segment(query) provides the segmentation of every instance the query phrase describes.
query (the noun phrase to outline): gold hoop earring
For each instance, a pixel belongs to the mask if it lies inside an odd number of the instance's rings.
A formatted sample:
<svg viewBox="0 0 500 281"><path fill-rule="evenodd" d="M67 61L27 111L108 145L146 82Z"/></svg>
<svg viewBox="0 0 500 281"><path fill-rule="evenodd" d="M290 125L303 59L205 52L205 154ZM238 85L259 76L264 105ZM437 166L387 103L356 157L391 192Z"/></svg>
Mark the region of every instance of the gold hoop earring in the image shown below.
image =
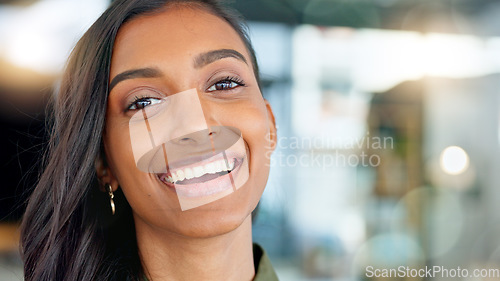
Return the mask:
<svg viewBox="0 0 500 281"><path fill-rule="evenodd" d="M115 210L114 196L113 191L111 185L107 183L106 185L105 183L105 188L107 191L110 198L110 202L112 214L113 216L115 213L116 208Z"/></svg>

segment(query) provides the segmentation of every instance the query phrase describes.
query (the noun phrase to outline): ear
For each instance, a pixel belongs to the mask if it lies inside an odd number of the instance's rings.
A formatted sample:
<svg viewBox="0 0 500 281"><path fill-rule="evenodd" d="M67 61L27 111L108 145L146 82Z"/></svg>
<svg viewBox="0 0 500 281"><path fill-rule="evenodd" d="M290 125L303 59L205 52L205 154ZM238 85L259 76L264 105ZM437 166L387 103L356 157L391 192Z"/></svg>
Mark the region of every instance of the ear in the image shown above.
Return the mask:
<svg viewBox="0 0 500 281"><path fill-rule="evenodd" d="M117 190L119 185L117 180L116 178L107 164L106 159L105 161L105 156L101 154L96 160L95 163L95 167L98 179L99 180L100 190L104 192L108 192L105 189L105 185L107 184L111 185L113 191Z"/></svg>
<svg viewBox="0 0 500 281"><path fill-rule="evenodd" d="M277 143L277 128L274 115L270 104L267 100L264 99L266 106L269 122L269 129L268 136L266 137L269 142L269 148L273 151L275 150Z"/></svg>

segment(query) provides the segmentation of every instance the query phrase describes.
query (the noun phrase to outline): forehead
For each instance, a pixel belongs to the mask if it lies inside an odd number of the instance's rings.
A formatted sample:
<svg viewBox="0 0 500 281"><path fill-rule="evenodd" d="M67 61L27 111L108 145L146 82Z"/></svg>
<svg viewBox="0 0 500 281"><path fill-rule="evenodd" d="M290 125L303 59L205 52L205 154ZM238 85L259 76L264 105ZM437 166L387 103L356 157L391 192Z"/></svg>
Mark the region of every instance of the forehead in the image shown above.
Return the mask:
<svg viewBox="0 0 500 281"><path fill-rule="evenodd" d="M198 54L206 51L220 49L233 49L243 54L249 60L246 47L236 31L223 19L199 7L183 5L172 6L157 14L138 17L124 24L120 29L117 35L113 49L113 54L111 64L111 77L123 71L138 67L164 65L177 66L187 59L191 59Z"/></svg>

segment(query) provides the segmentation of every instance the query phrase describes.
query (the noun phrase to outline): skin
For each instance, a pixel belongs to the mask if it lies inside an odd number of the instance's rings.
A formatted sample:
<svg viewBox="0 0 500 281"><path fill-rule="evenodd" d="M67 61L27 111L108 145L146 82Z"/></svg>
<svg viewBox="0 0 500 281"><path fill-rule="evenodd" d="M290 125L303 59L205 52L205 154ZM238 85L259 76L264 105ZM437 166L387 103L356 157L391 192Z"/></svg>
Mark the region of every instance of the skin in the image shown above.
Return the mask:
<svg viewBox="0 0 500 281"><path fill-rule="evenodd" d="M101 181L110 183L113 189L121 188L132 207L141 259L149 280L252 280L255 274L253 259L251 235L251 214L260 199L268 178L269 170L269 154L274 148L276 133L274 118L270 106L262 97L252 68L251 59L241 39L228 23L216 16L198 7L182 5L171 6L158 14L139 17L123 25L120 29L115 42L111 64L110 81L120 73L128 70L153 66L162 73L160 77L136 77L119 82L111 90L108 101L106 126L103 139L108 166L102 173ZM176 194L167 188L155 175L142 172L136 167L130 142L128 123L135 111L126 110L138 94L133 91L142 87L153 88L164 96L196 88L200 96L206 120L209 126L219 125L236 127L241 130L249 159L249 179L241 188L222 199L182 212ZM232 57L222 58L201 67L195 67L193 61L199 54L220 49L232 49L242 54L247 62ZM210 91L212 85L229 76L241 79L245 85L222 84L235 86L228 90ZM151 95L152 100L163 97Z"/></svg>

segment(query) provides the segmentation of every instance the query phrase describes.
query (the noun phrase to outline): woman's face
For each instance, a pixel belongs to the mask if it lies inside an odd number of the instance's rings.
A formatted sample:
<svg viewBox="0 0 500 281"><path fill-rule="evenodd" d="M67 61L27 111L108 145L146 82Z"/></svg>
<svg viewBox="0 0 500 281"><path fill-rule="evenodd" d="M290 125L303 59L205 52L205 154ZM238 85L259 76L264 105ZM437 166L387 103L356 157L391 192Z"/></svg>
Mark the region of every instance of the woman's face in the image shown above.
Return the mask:
<svg viewBox="0 0 500 281"><path fill-rule="evenodd" d="M270 107L262 97L253 70L252 61L243 42L233 28L223 20L199 8L180 5L170 7L161 13L137 18L123 25L116 38L111 63L110 82L111 89L108 100L104 145L111 176L110 181L114 187L120 186L132 208L137 227L147 227L193 237L212 236L228 232L237 227L248 217L258 202L266 184L269 172L269 155L272 148L271 142L275 135L274 119ZM241 133L242 138L240 142L246 155L248 178L242 186L222 198L182 210L176 189L158 174L145 172L139 168L135 158L131 118L141 112L141 108L154 106L168 99L184 97L177 93L191 93L183 96L196 99L191 109L187 107L173 112L165 122L165 128L177 127L187 132L195 132L204 129L203 122L190 121L194 111L201 106L206 126L237 128ZM185 105L191 103L183 99Z"/></svg>

